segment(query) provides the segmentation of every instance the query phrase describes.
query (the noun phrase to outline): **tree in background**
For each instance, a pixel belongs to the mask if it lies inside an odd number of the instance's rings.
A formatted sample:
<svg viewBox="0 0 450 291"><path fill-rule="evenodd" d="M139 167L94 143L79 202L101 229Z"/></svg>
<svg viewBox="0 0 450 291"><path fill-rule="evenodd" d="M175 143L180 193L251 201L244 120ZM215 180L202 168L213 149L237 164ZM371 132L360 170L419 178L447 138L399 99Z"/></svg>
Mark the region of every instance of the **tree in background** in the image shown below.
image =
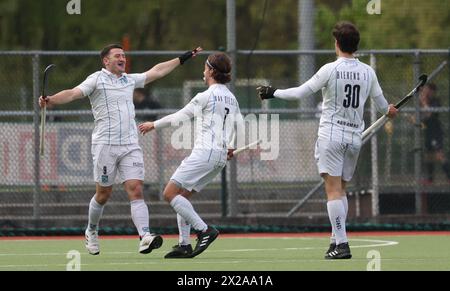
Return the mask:
<svg viewBox="0 0 450 291"><path fill-rule="evenodd" d="M130 1L114 0L82 1L82 15L68 15L66 11L67 1L57 0L1 0L0 5L0 49L97 50L106 43L120 41L125 33L130 36L133 49L176 50L182 49L195 43L202 43L204 47L211 49L226 47L226 0L211 1L201 0L191 0L187 6L178 0L136 0ZM450 24L449 1L431 0L426 1L414 0L382 1L382 15L368 15L366 10L367 0L341 1L320 0L316 2L317 11L316 24L317 48L331 48L329 32L336 21L346 19L354 22L361 28L363 48L445 48L450 46L450 35L446 29ZM297 49L297 9L298 0L286 0L280 1L268 0L268 9L258 45L258 49ZM253 46L261 20L264 1L258 0L237 0L237 38L239 48L248 49Z"/></svg>

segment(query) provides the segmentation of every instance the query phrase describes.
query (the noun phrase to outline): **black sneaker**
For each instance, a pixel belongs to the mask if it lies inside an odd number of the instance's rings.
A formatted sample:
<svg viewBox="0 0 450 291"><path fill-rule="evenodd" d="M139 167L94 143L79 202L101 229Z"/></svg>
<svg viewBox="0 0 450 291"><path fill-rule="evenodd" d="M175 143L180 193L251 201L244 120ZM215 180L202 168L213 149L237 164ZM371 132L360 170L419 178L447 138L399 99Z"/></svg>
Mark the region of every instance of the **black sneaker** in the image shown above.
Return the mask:
<svg viewBox="0 0 450 291"><path fill-rule="evenodd" d="M191 258L191 255L193 251L191 244L187 245L177 245L173 246L172 251L166 254L164 258Z"/></svg>
<svg viewBox="0 0 450 291"><path fill-rule="evenodd" d="M191 257L194 257L200 254L207 249L210 244L216 239L219 234L218 230L211 226L208 226L207 230L204 232L198 232L197 235L197 242L196 246L191 255Z"/></svg>
<svg viewBox="0 0 450 291"><path fill-rule="evenodd" d="M347 243L343 243L336 246L335 250L334 250L330 252L325 255L325 259L350 259L352 256L350 250L349 244Z"/></svg>
<svg viewBox="0 0 450 291"><path fill-rule="evenodd" d="M336 248L336 243L330 243L329 249L327 250L325 254L327 254L335 250Z"/></svg>

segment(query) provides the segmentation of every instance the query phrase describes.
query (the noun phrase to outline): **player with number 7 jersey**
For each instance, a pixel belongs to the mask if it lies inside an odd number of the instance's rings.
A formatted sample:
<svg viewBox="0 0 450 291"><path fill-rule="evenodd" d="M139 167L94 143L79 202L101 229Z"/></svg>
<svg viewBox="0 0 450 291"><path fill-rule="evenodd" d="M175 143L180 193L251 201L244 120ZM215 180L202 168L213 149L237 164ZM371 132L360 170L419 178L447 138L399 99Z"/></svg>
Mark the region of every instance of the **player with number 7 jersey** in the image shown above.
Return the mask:
<svg viewBox="0 0 450 291"><path fill-rule="evenodd" d="M245 143L244 136L244 123L237 100L225 84L231 81L231 61L225 53L217 53L209 56L204 67L204 80L208 87L207 91L197 94L182 110L154 122L147 122L139 125L140 132L144 134L154 129L160 129L171 126L178 126L182 122L190 121L195 118L196 120L194 124L196 138L192 152L180 165L170 179L164 191L163 197L170 204L177 214L179 233L179 243L164 257L170 259L192 258L203 252L217 237L219 233L214 227L206 224L194 209L189 200L193 193L199 192L217 176L224 168L227 160L233 158L233 150ZM197 244L193 250L190 241L190 233L191 227L197 232ZM186 135L190 136L190 132Z"/></svg>
<svg viewBox="0 0 450 291"><path fill-rule="evenodd" d="M365 103L369 97L374 101L379 112L393 118L398 111L393 104L388 105L373 69L369 66L359 61L354 55L358 48L360 39L359 30L350 22L339 22L334 28L335 48L338 59L325 65L309 80L299 87L282 90L278 90L269 86L262 86L257 88L261 100L274 98L287 99L300 99L311 95L321 90L323 96L322 111L315 150L315 157L319 173L324 180L328 199L327 206L328 213L332 227L332 233L330 245L325 257L327 259L350 259L351 255L345 227L348 210L348 204L345 191L347 182L351 180L355 170L362 142L362 134L365 127L363 115Z"/></svg>

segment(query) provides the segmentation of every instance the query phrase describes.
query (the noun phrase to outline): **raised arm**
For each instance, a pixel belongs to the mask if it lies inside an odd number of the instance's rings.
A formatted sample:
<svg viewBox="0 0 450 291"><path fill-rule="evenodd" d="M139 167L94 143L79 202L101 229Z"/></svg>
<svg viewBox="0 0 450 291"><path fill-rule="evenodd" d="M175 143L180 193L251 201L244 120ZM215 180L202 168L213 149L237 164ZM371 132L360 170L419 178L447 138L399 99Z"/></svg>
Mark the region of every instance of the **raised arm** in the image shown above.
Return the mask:
<svg viewBox="0 0 450 291"><path fill-rule="evenodd" d="M331 65L327 64L320 69L314 76L302 85L298 87L291 88L283 90L277 89L270 86L261 86L256 89L261 100L267 99L278 98L288 100L292 100L304 98L309 96L315 93L325 86L326 86L330 76L330 66Z"/></svg>
<svg viewBox="0 0 450 291"><path fill-rule="evenodd" d="M62 91L54 95L45 97L41 96L40 96L39 101L39 105L41 108L45 105L43 104L58 105L65 104L75 100L83 98L84 96L83 92L78 87L71 89Z"/></svg>
<svg viewBox="0 0 450 291"><path fill-rule="evenodd" d="M164 117L156 121L152 122L147 122L143 123L138 126L140 132L144 135L149 132L155 129L160 129L168 127L172 125L178 125L180 122L192 119L196 114L196 113L200 115L208 99L208 95L200 93L195 97L183 108L175 113Z"/></svg>
<svg viewBox="0 0 450 291"><path fill-rule="evenodd" d="M293 100L305 98L315 93L309 87L306 83L301 86L282 90L280 89L276 89L270 86L261 86L257 88L258 94L261 100L268 99L277 98L287 100Z"/></svg>
<svg viewBox="0 0 450 291"><path fill-rule="evenodd" d="M194 57L203 50L201 47L199 47L191 51L188 51L182 55L174 59L164 62L160 63L156 65L146 72L145 71L146 77L145 84L150 83L167 75L180 65L184 64L188 60L193 57Z"/></svg>

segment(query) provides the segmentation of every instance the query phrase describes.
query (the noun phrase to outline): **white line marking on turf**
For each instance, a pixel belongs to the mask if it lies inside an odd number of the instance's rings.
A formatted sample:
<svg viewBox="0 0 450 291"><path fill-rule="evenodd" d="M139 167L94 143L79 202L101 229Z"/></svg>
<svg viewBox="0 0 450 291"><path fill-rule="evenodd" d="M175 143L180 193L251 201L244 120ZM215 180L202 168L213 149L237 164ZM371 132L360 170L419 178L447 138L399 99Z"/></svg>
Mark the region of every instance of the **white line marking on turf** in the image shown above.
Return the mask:
<svg viewBox="0 0 450 291"><path fill-rule="evenodd" d="M241 249L219 250L209 250L210 253L220 253L227 252L231 253L236 252L249 252L272 251L291 251L310 250L321 249L324 247L301 247L297 248L293 247L287 248L271 248L249 249ZM350 242L360 241L361 242L371 242L376 244L362 245L356 245L350 247L352 248L363 248L382 247L389 246L398 245L399 243L395 241L377 240L365 239L351 239ZM0 254L0 257L15 256L65 256L65 253L29 253L13 254ZM103 255L122 255L137 254L136 252L102 252ZM156 250L152 253L162 253L167 251L160 250ZM90 256L89 254L83 253L82 256ZM4 265L0 265L0 268L7 267ZM324 239L322 238L316 238L319 239ZM40 264L36 266L41 266ZM46 264L42 266L47 266Z"/></svg>
<svg viewBox="0 0 450 291"><path fill-rule="evenodd" d="M288 248L272 248L250 249L242 249L220 250L211 250L208 252L245 252L268 251L278 251L283 250L290 251L303 250L307 250L322 249L322 247L301 247L299 248L292 247ZM368 242L374 242L377 244L361 245L355 245L350 248L359 248L380 247L391 246L399 244L398 242L394 241L377 240L359 239L350 239L351 242L355 241ZM0 258L2 256L58 256L65 255L65 253L23 253L21 254L0 254ZM134 252L102 252L102 254L113 255L120 255L137 254ZM164 251L158 250L153 253L159 253ZM87 255L86 253L82 255Z"/></svg>

